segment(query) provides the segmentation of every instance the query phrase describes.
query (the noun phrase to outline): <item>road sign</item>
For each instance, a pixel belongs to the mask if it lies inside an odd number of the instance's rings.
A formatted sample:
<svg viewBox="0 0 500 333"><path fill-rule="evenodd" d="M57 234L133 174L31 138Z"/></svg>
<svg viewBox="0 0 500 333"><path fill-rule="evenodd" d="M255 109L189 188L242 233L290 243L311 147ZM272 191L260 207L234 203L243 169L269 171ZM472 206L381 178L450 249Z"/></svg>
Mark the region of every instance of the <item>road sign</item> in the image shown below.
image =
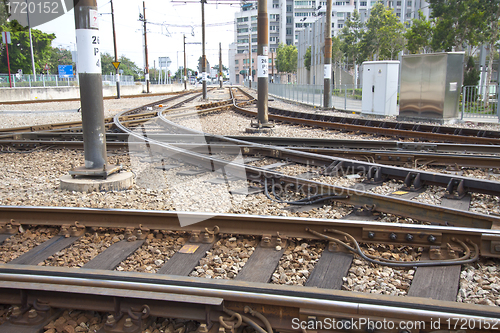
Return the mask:
<svg viewBox="0 0 500 333"><path fill-rule="evenodd" d="M121 62L112 62L112 63L115 68L115 69L119 69L118 68Z"/></svg>
<svg viewBox="0 0 500 333"><path fill-rule="evenodd" d="M74 77L73 70L73 66L71 65L59 65L58 68L59 78L72 78Z"/></svg>
<svg viewBox="0 0 500 333"><path fill-rule="evenodd" d="M6 43L11 44L11 36L10 32L8 32L4 31L3 33L2 31L2 37L3 43L8 44Z"/></svg>
<svg viewBox="0 0 500 333"><path fill-rule="evenodd" d="M47 70L49 70L49 66L48 63L46 63L44 69L45 70L49 71Z"/></svg>

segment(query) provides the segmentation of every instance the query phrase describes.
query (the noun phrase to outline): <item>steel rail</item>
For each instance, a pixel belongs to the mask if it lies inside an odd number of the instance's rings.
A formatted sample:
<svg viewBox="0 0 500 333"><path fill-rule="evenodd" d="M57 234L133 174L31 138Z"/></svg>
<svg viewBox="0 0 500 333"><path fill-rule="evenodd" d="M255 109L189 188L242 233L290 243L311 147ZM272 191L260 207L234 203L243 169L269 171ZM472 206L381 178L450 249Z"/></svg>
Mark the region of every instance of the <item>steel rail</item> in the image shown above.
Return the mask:
<svg viewBox="0 0 500 333"><path fill-rule="evenodd" d="M388 140L353 140L339 139L276 137L260 136L233 136L229 135L224 137L266 145L292 147L356 150L378 149L384 151L411 152L415 151L436 152L452 152L466 154L500 154L500 146L492 145L473 145L446 143L401 142ZM49 140L57 138L59 141L66 140L72 140L77 141L81 140L82 134L79 132L48 132L41 131L37 132L29 132L15 133L14 140ZM192 134L150 134L153 138L163 141L188 141L192 138ZM128 133L107 133L107 140L122 141L128 141ZM207 137L210 142L217 142L221 140L215 138Z"/></svg>
<svg viewBox="0 0 500 333"><path fill-rule="evenodd" d="M496 156L484 156L453 154L421 153L414 152L412 153L397 151L350 150L319 148L289 147L283 147L292 151L298 151L317 154L334 157L341 157L347 159L376 161L379 164L383 164L397 166L405 166L417 164L432 166L441 166L479 168L489 168L496 169L500 168L500 157ZM83 149L83 141L28 140L0 140L0 146L7 146L23 150L31 149L44 146L49 146L53 148L60 148ZM135 143L117 140L115 135L107 135L107 148L110 150L123 149ZM187 143L183 143L178 138L177 142L171 142L172 145L192 151L202 152L206 150L206 146L200 147L199 144ZM234 150L234 145L230 145L222 143L212 143L207 140L207 144L211 151L223 152L227 151L230 152ZM243 151L243 155L248 155L261 154L262 152L260 148L251 145L249 140L249 145L239 145ZM193 135L183 139L193 141ZM158 136L150 135L152 137L158 139ZM165 135L160 140L164 142Z"/></svg>
<svg viewBox="0 0 500 333"><path fill-rule="evenodd" d="M4 101L0 102L0 105L4 105L27 104L37 104L57 102L61 102L80 101L80 98L71 98L67 99L60 99L40 100L18 101ZM128 95L121 95L121 98L148 98L157 96L174 95L186 92L184 91L179 91L177 92L154 93L150 93L146 95L142 94ZM116 96L104 96L103 99L106 100L111 100L116 99ZM191 91L196 91L195 89Z"/></svg>
<svg viewBox="0 0 500 333"><path fill-rule="evenodd" d="M63 268L25 267L18 265L0 265L0 288L1 292L0 301L5 302L6 297L10 302L32 304L36 301L43 301L46 306L87 310L90 305L86 296L96 297L93 303L97 310L115 312L117 304L124 313L131 304L147 304L151 316L171 317L173 305L179 307L186 312L177 318L200 319L206 323L218 321L219 315L225 308L241 313L244 306L256 307L275 330L300 331L300 327L292 326L295 318L307 321L310 316L317 316L316 320L327 318L368 318L372 320L417 321L442 321L444 327L450 320L462 320L493 324L498 322L500 312L499 308L480 305L475 305L444 301L429 300L416 297L399 297L357 293L299 286L284 286L228 280L215 280L154 274L123 272L112 272L100 270L79 270ZM185 311L190 305L194 307L194 311ZM204 311L208 315L203 318Z"/></svg>
<svg viewBox="0 0 500 333"><path fill-rule="evenodd" d="M373 134L401 138L414 138L434 141L464 143L469 144L500 144L500 131L494 131L474 129L458 128L443 126L417 124L358 118L341 117L285 110L269 107L269 118L276 121L305 125L309 126L369 134ZM258 112L235 106L235 110L250 116L255 117ZM241 91L250 98L254 98L249 94L238 87Z"/></svg>
<svg viewBox="0 0 500 333"><path fill-rule="evenodd" d="M220 159L179 148L172 145L156 141L142 136L121 125L119 120L120 114L115 116L115 123L124 131L146 142L160 146L174 154L179 154L185 163L197 165L212 171L220 169L231 170L245 170L247 180L263 182L267 178L274 178L296 190L303 187L317 194L339 196L337 201L356 206L369 206L378 211L407 217L422 221L438 223L445 225L454 225L471 227L490 228L495 224L499 224L500 218L496 217L429 205L407 200L384 196L357 190L289 176L263 169ZM166 119L161 120L171 122Z"/></svg>
<svg viewBox="0 0 500 333"><path fill-rule="evenodd" d="M68 122L27 126L0 129L0 138L5 138L11 135L30 132L51 131L60 131L62 130L67 131L76 128L81 128L81 121L76 121L74 122ZM157 101L129 110L129 113L133 112L160 104L173 101L191 94L195 93L197 92L183 92L171 97ZM130 114L126 117L130 120L139 120L142 116L147 118L157 113L151 113L147 112L142 114ZM109 117L104 119L107 127L112 125L114 117ZM190 100L196 98L200 93L189 99ZM187 101L183 101L177 104L184 103ZM172 108L176 105L169 107Z"/></svg>
<svg viewBox="0 0 500 333"><path fill-rule="evenodd" d="M308 229L319 231L332 228L349 233L359 242L368 243L379 243L397 245L403 244L423 247L438 246L446 248L447 244L453 244L452 237L463 241L469 239L480 246L481 256L492 257L500 257L500 229L492 229L487 226L483 227L473 226L468 227L394 223L337 219L326 219L252 215L171 211L134 210L130 209L107 209L51 207L5 206L0 206L0 224L10 223L11 219L22 225L34 225L59 226L72 224L76 221L81 225L89 228L96 227L123 228L143 228L153 230L192 231L219 228L219 232L225 234L254 235L258 236L267 235L279 235L284 238L324 239L306 230ZM179 217L193 221L201 221L191 225L181 226ZM404 240L407 234L414 236L412 241ZM396 240L389 237L390 233L397 235Z"/></svg>
<svg viewBox="0 0 500 333"><path fill-rule="evenodd" d="M304 164L330 168L335 165L334 174L336 176L348 169L353 174L360 173L367 175L371 173L378 176L373 176L375 181L381 182L387 179L403 180L409 188L415 179L425 184L436 185L446 188L455 188L458 186L462 186L468 191L493 195L500 195L500 182L487 180L469 178L455 175L443 174L418 170L349 159L338 157L333 157L288 149L280 147L255 144L253 151L259 151L262 155L296 162ZM237 145L250 145L248 141L233 139L218 135L214 135L187 128L174 123L160 111L159 118L171 126L176 126L188 133L213 137L221 141L231 142ZM242 153L249 153L246 148ZM495 169L497 164L493 164Z"/></svg>

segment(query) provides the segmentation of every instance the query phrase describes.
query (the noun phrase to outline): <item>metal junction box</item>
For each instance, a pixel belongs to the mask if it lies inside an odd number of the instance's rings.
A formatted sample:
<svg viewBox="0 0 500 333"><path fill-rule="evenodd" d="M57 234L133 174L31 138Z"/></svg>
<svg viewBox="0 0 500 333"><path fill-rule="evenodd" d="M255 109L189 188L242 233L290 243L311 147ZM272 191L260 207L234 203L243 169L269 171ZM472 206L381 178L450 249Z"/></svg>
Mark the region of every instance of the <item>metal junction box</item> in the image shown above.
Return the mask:
<svg viewBox="0 0 500 333"><path fill-rule="evenodd" d="M431 120L443 123L458 118L458 107L463 79L463 70L464 52L445 52L438 53L402 56L400 96L400 109L399 114L401 119Z"/></svg>
<svg viewBox="0 0 500 333"><path fill-rule="evenodd" d="M369 61L362 64L363 75L362 96L362 114L371 114L385 116L397 115L397 93L400 61Z"/></svg>

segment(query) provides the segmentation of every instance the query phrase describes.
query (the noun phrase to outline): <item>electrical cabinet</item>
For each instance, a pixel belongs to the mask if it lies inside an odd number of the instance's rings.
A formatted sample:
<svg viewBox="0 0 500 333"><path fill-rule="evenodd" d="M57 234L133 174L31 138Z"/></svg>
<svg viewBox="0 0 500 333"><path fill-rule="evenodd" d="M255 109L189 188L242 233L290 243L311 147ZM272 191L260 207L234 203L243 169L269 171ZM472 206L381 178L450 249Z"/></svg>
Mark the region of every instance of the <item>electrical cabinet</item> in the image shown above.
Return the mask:
<svg viewBox="0 0 500 333"><path fill-rule="evenodd" d="M362 114L366 114L386 116L390 116L397 115L397 98L399 71L400 61L373 61L363 62L362 67L363 82L362 87Z"/></svg>
<svg viewBox="0 0 500 333"><path fill-rule="evenodd" d="M464 52L444 52L441 53L410 55L403 56L401 70L400 107L399 115L403 118L411 118L438 121L446 121L458 118L458 108L463 76L463 70Z"/></svg>

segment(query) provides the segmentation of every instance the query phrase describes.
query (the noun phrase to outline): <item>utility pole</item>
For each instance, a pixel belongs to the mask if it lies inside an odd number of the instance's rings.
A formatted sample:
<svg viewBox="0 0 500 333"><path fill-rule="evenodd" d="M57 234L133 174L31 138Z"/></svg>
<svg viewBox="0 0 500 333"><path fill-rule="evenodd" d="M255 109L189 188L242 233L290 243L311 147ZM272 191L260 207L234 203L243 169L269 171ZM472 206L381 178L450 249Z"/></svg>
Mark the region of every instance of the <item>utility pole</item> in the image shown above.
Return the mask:
<svg viewBox="0 0 500 333"><path fill-rule="evenodd" d="M184 33L183 37L184 45L184 89L187 90L187 75L186 52L186 37Z"/></svg>
<svg viewBox="0 0 500 333"><path fill-rule="evenodd" d="M75 168L69 173L73 175L98 175L102 176L103 171L107 177L106 166L107 157L106 152L106 138L104 118L101 66L98 21L98 9L96 0L75 0L74 12L78 57L78 67L80 87L80 94L84 148L85 171Z"/></svg>
<svg viewBox="0 0 500 333"><path fill-rule="evenodd" d="M116 39L115 23L114 19L114 15L113 0L110 0L111 6L112 22L113 36L114 48L114 52L115 62L118 62L117 46ZM117 99L120 99L120 76L118 66L114 69L116 69L116 83Z"/></svg>
<svg viewBox="0 0 500 333"><path fill-rule="evenodd" d="M323 108L330 108L331 93L330 89L331 85L331 79L332 67L331 63L332 51L331 23L332 9L332 0L327 0L326 18L325 33L324 63L324 99Z"/></svg>
<svg viewBox="0 0 500 333"><path fill-rule="evenodd" d="M202 66L201 71L202 71L203 99L205 100L207 97L207 86L206 79L207 81L206 65L205 44L205 24L204 9L204 5L206 1L207 0L201 0L202 16Z"/></svg>
<svg viewBox="0 0 500 333"><path fill-rule="evenodd" d="M252 86L252 57L251 40L251 32L249 34L249 75L249 88L253 87ZM250 30L251 31L251 27Z"/></svg>
<svg viewBox="0 0 500 333"><path fill-rule="evenodd" d="M222 67L222 56L221 43L219 43L219 86L221 90L223 85Z"/></svg>
<svg viewBox="0 0 500 333"><path fill-rule="evenodd" d="M258 40L257 51L257 62L258 92L258 128L269 128L275 126L268 122L268 90L269 68L268 56L269 50L269 28L267 6L267 0L258 0L258 14L257 18L258 20L257 24L258 28L257 35Z"/></svg>
<svg viewBox="0 0 500 333"><path fill-rule="evenodd" d="M150 93L150 89L149 72L148 56L147 43L147 39L146 22L145 5L145 1L143 1L143 17L144 23L143 21L144 27L144 32L145 52L145 79L146 83L147 93Z"/></svg>

